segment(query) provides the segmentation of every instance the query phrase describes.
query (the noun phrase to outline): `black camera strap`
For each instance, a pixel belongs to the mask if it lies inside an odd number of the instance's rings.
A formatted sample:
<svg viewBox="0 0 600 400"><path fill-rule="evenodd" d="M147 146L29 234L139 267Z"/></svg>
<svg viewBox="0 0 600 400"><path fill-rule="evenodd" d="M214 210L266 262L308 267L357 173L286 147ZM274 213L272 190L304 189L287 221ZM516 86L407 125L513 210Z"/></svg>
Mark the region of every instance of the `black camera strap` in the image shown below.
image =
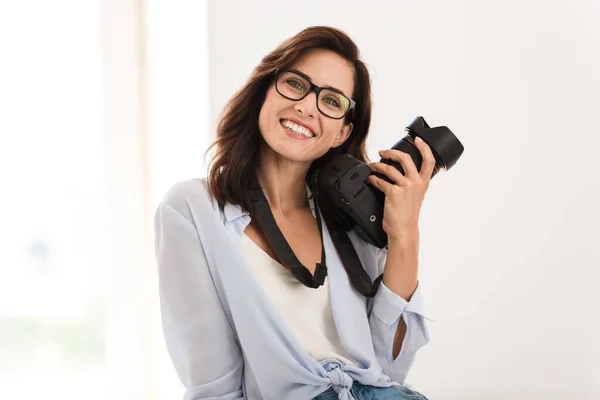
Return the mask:
<svg viewBox="0 0 600 400"><path fill-rule="evenodd" d="M339 254L347 274L350 280L354 286L360 293L366 297L374 297L377 291L383 277L383 273L372 282L370 277L365 270L355 249L346 232L339 223L332 218L332 204L328 204L324 197L319 203L319 208L325 211L323 215L335 247Z"/></svg>
<svg viewBox="0 0 600 400"><path fill-rule="evenodd" d="M334 244L350 280L360 293L367 297L373 297L376 293L383 276L381 275L372 283L344 229L329 216L331 210L330 206L323 197L319 196L318 179L318 171L312 178L311 184L312 195L315 205L315 212L321 238L321 262L316 264L314 276L305 266L300 263L277 225L267 200L262 189L255 178L252 189L252 199L255 210L255 216L264 235L284 266L289 269L294 277L306 286L312 288L317 288L323 285L327 275L326 256L324 247L323 230L320 209L325 210L323 217L331 235Z"/></svg>
<svg viewBox="0 0 600 400"><path fill-rule="evenodd" d="M252 199L258 223L264 235L284 266L289 269L294 277L306 286L312 288L317 288L324 284L325 278L327 274L326 260L322 232L322 221L317 211L317 218L322 245L321 254L321 262L316 264L314 277L306 267L301 264L293 252L287 241L278 227L264 193L257 180L255 180L252 190Z"/></svg>

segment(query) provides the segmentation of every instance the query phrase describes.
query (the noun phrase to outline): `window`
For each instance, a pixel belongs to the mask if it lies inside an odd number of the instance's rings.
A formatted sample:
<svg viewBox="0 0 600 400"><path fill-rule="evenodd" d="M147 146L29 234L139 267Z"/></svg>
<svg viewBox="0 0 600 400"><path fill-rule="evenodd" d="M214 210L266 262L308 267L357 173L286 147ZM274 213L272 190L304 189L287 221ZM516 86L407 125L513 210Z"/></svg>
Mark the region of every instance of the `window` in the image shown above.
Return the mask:
<svg viewBox="0 0 600 400"><path fill-rule="evenodd" d="M161 328L152 242L152 212L168 187L179 180L203 175L203 154L209 142L207 3L192 1L174 4L129 0L98 2L32 0L0 3L0 46L3 58L0 68L0 168L3 185L0 218L0 399L36 400L41 398L135 400L181 398L183 390L166 352Z"/></svg>
<svg viewBox="0 0 600 400"><path fill-rule="evenodd" d="M0 169L3 183L0 232L0 366L0 399L37 399L59 394L62 399L80 399L84 391L86 399L106 399L106 391L104 323L105 319L104 290L98 244L103 191L102 82L98 2L63 1L26 1L2 3L0 7L0 46L3 60L0 69L0 137Z"/></svg>

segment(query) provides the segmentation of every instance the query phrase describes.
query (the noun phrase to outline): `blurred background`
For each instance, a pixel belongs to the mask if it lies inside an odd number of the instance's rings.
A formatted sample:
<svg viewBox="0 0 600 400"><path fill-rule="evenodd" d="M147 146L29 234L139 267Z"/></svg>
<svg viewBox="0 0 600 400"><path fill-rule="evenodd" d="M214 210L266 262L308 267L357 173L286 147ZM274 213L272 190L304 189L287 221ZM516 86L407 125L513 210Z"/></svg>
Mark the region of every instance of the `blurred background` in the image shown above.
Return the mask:
<svg viewBox="0 0 600 400"><path fill-rule="evenodd" d="M600 127L600 1L545 1L322 1L142 0L0 1L0 266L0 399L177 399L184 393L163 346L153 251L152 216L166 189L181 179L206 176L205 150L211 142L219 111L264 55L285 39L310 25L331 25L346 31L357 43L372 75L374 108L368 148L372 160L402 136L404 127L415 115L422 115L432 125L448 125L465 145L466 151L454 168L435 177L422 210L420 278L433 340L418 355L407 382L432 399L600 399L600 294L600 186L596 172Z"/></svg>

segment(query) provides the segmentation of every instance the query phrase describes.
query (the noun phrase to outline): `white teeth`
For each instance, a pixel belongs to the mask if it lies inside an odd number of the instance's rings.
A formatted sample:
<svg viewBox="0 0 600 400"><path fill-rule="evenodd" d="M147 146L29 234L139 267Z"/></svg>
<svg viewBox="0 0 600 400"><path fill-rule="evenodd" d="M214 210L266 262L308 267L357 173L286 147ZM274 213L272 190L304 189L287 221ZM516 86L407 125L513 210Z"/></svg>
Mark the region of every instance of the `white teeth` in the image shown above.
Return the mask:
<svg viewBox="0 0 600 400"><path fill-rule="evenodd" d="M304 127L287 120L283 120L281 123L282 125L297 134L300 135L310 138L314 137L314 135L311 131Z"/></svg>

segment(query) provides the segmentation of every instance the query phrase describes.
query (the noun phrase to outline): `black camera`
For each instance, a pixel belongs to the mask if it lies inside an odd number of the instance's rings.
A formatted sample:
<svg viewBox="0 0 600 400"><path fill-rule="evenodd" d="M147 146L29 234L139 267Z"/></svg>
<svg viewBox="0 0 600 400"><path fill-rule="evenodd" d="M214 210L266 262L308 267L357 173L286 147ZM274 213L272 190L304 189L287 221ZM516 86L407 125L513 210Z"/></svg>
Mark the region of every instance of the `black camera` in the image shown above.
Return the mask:
<svg viewBox="0 0 600 400"><path fill-rule="evenodd" d="M325 205L321 210L347 230L353 229L364 240L380 248L387 247L387 235L382 227L383 209L385 197L383 193L369 184L366 180L369 175L373 174L391 183L390 179L386 176L372 171L367 164L347 154L343 154L336 157L326 165L319 173L317 179L318 190ZM464 150L463 145L447 127L443 126L431 128L423 118L419 116L413 119L406 127L407 134L392 146L392 148L408 153L419 171L422 163L422 155L414 143L414 139L418 136L429 145L435 157L435 166L432 177L436 175L440 170L448 170L457 162ZM394 167L404 174L402 166L395 162L383 159L380 161Z"/></svg>

